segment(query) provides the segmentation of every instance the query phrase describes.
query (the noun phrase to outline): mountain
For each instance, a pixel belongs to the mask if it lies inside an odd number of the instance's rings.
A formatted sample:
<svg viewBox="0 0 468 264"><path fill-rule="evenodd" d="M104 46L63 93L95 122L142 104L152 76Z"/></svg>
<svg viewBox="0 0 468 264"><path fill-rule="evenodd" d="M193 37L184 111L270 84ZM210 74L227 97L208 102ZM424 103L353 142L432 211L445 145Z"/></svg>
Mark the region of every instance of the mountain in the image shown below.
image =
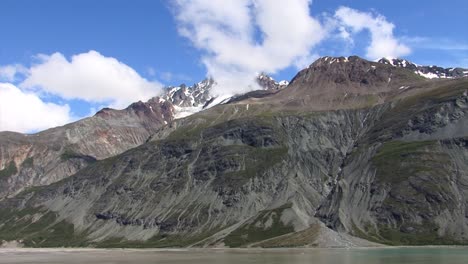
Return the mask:
<svg viewBox="0 0 468 264"><path fill-rule="evenodd" d="M0 132L0 199L13 196L26 188L50 184L67 177L95 161L110 157L142 144L152 135L162 127L176 119L187 116L219 103L210 94L210 90L217 84L211 79L206 79L189 87L185 85L166 88L161 96L154 97L146 102L136 102L122 110L104 108L91 117L60 127L50 129L31 135L9 132ZM285 87L266 75L260 75L257 79L261 88L268 90L272 89L276 90ZM260 81L266 78L270 81L264 84Z"/></svg>
<svg viewBox="0 0 468 264"><path fill-rule="evenodd" d="M0 132L0 188L0 200L5 197L12 196L25 189L30 187L50 184L72 175L82 168L94 162L120 153L143 143L159 128L172 121L174 109L172 104L163 101L156 97L145 103L141 102L134 103L124 110L117 110L106 108L101 110L91 117L60 127L49 129L32 135L9 132Z"/></svg>
<svg viewBox="0 0 468 264"><path fill-rule="evenodd" d="M241 95L187 117L174 120L159 128L142 144L117 155L93 162L71 176L49 185L29 189L0 202L0 240L18 240L27 246L41 247L56 246L129 247L247 247L350 246L468 244L468 78L438 79L425 78L406 68L352 57L321 58L296 75L286 89L273 92L256 91Z"/></svg>
<svg viewBox="0 0 468 264"><path fill-rule="evenodd" d="M210 94L211 89L218 84L213 79L209 78L202 81L189 87L185 85L174 87L168 87L162 98L170 102L174 105L175 111L174 118L182 118L213 106L220 103L224 103L241 95L236 95L231 98L231 96L215 98ZM288 86L289 82L284 80L279 82L275 81L271 76L262 73L257 76L256 80L261 90L275 92Z"/></svg>
<svg viewBox="0 0 468 264"><path fill-rule="evenodd" d="M390 65L397 67L405 68L413 71L417 74L426 78L432 79L435 78L453 78L468 77L468 69L458 68L444 68L437 66L432 65L430 66L424 66L418 65L404 59L394 58L382 58L377 62Z"/></svg>
<svg viewBox="0 0 468 264"><path fill-rule="evenodd" d="M262 87L265 90L280 90L284 88L289 85L289 82L285 80L283 80L279 82L275 81L272 77L264 73L260 73L257 78L257 82L261 88Z"/></svg>

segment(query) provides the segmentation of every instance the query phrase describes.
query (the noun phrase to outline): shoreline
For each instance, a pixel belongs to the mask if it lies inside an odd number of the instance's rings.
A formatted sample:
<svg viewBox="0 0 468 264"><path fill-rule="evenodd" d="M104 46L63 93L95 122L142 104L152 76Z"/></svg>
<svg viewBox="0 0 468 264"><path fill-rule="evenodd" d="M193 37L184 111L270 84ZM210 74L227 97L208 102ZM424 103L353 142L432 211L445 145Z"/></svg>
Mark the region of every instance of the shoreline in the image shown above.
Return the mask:
<svg viewBox="0 0 468 264"><path fill-rule="evenodd" d="M422 246L392 246L370 247L329 247L317 248L307 247L285 248L85 248L87 247L79 248L39 248L17 247L0 247L0 253L17 252L45 252L43 253L52 252L90 252L121 251L134 252L173 252L175 253L180 252L225 252L248 252L252 253L257 252L274 252L297 251L308 251L331 250L370 250L393 249L427 249L436 248L457 249L468 248L468 245L424 245Z"/></svg>

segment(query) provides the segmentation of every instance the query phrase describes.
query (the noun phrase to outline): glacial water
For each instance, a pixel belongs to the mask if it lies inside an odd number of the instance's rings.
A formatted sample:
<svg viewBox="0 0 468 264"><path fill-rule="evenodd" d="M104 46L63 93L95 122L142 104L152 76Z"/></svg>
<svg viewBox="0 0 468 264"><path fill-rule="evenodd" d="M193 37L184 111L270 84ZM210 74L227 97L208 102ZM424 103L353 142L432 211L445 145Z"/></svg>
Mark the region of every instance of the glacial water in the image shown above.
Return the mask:
<svg viewBox="0 0 468 264"><path fill-rule="evenodd" d="M462 247L417 247L413 248L382 248L360 249L251 249L240 250L220 249L161 250L123 250L119 249L107 250L81 249L0 249L0 263L16 263L27 264L48 263L53 264L57 263L112 264L141 264L145 263L170 264L180 264L184 263L195 264L257 264L261 263L276 264L305 264L312 263L317 264L326 263L349 264L411 263L432 264L440 263L461 264L468 264L468 248Z"/></svg>

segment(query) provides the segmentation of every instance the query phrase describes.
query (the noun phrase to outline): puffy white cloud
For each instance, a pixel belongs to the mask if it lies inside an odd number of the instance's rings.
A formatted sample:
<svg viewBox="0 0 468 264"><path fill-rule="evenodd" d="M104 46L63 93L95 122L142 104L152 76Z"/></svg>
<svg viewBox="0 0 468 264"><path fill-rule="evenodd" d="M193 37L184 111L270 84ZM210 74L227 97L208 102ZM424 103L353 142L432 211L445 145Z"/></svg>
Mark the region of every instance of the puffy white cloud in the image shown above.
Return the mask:
<svg viewBox="0 0 468 264"><path fill-rule="evenodd" d="M229 0L223 1L201 0L174 0L175 11L180 34L190 40L195 46L204 52L202 61L207 68L209 75L215 78L219 85L214 90L215 94L242 92L256 88L256 83L253 81L257 72L273 73L292 65L304 65L304 58L311 58L311 49L325 37L325 31L319 21L310 16L310 0L292 0L288 1L274 0Z"/></svg>
<svg viewBox="0 0 468 264"><path fill-rule="evenodd" d="M388 56L389 57L398 57L408 55L411 51L409 47L401 42L394 36L393 32L395 25L387 21L385 17L381 15L363 12L347 7L340 7L335 13L335 17L338 21L340 34L345 40L350 40L351 33L357 33L365 29L369 30L371 37L371 43L367 48L367 52L366 56L371 59L377 59Z"/></svg>
<svg viewBox="0 0 468 264"><path fill-rule="evenodd" d="M160 83L149 81L142 77L132 68L112 57L106 57L95 51L91 51L72 56L70 61L60 53L55 53L51 55L38 55L39 63L30 67L27 77L19 86L23 88L36 88L42 92L53 94L66 99L81 99L90 102L105 102L116 108L122 108L133 102L140 100L146 100L160 93L162 85Z"/></svg>
<svg viewBox="0 0 468 264"><path fill-rule="evenodd" d="M7 131L26 132L33 132L65 124L72 121L69 105L60 105L52 103L43 102L35 93L24 92L14 85L9 83L0 83L0 131L9 130Z"/></svg>

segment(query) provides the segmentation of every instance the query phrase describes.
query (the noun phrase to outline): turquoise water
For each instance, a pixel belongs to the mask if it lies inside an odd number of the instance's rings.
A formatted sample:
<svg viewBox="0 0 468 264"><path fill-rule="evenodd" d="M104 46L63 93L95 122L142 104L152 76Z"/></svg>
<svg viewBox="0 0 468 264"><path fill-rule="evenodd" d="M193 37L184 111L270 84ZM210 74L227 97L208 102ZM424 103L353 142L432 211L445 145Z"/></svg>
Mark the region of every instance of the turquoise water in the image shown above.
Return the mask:
<svg viewBox="0 0 468 264"><path fill-rule="evenodd" d="M243 263L252 264L265 263L274 264L285 263L289 264L324 263L350 264L409 263L434 264L438 263L461 264L468 264L468 248L463 247L451 248L428 247L424 248L395 248L373 249L282 249L262 250L252 249L240 250L218 249L168 250L82 250L52 249L0 249L0 263L53 263L79 263L92 264L96 263L115 264L141 264L145 263L170 264L188 263L193 264L236 264Z"/></svg>

